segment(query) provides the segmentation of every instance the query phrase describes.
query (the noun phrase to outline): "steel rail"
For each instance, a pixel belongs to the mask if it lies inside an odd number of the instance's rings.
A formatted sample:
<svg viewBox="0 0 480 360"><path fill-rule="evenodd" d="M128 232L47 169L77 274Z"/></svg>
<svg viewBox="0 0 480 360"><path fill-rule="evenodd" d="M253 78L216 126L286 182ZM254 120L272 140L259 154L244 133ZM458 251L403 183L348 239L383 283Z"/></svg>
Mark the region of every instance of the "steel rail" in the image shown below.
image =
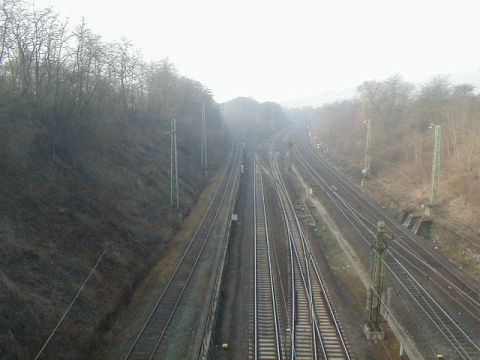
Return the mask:
<svg viewBox="0 0 480 360"><path fill-rule="evenodd" d="M256 360L258 356L258 326L257 328L258 320L258 310L257 305L258 301L257 266L257 253L256 248L257 250L256 221L256 161L254 164L254 172L253 170L254 177L253 200L254 198L253 206L254 216L253 214L254 224L254 359Z"/></svg>
<svg viewBox="0 0 480 360"><path fill-rule="evenodd" d="M209 289L203 308L200 320L192 356L191 358L197 360L207 360L212 343L212 333L218 317L218 309L221 298L221 288L228 256L229 241L232 233L233 215L237 206L240 172L234 175L233 183L233 187L226 204L231 204L228 210L224 221L227 228L225 234L224 239L219 242L219 250L215 261L216 267L213 271L215 274L210 281Z"/></svg>
<svg viewBox="0 0 480 360"><path fill-rule="evenodd" d="M336 340L340 341L339 349L336 349L335 354L332 354L331 345L327 350L327 354L322 354L327 358L331 356L336 358L342 355L349 359L351 358L348 347L344 338L345 337L336 316L336 314L330 300L327 288L321 276L311 251L310 246L303 231L301 224L295 212L293 212L296 227L298 228L300 234L305 255L310 259L314 273L321 291L321 296L324 300L320 303L317 303L320 310L316 309L317 317L321 310L322 305L326 305L329 313L329 317L333 324L337 336ZM281 182L290 206L293 210L293 205L288 193L286 186L277 165L276 170ZM322 346L324 342L322 338L325 335L318 333ZM333 341L330 335L329 344ZM342 354L338 354L338 350L344 353ZM315 299L320 298L317 295Z"/></svg>
<svg viewBox="0 0 480 360"><path fill-rule="evenodd" d="M417 281L414 277L398 260L389 250L389 254L399 265L404 271L402 272L414 281L421 290L423 298L427 297L437 310L436 316L443 319L440 325L425 308L426 304L422 305L419 299L419 295L415 296L405 283L401 281L402 278L397 274L389 262L385 263L387 267L397 279L400 283L414 299L424 312L432 321L435 325L459 354L465 359L473 359L465 348L456 337L459 337L453 333L458 331L476 351L480 351L480 349L473 340L455 321L446 311ZM299 158L300 163L307 172L320 187L344 216L354 227L359 233L364 241L370 246L370 242L350 217L350 213L362 226L366 227L373 237L374 234L364 223L360 218L358 211L350 207L342 207L343 203L334 198L326 188L330 188L327 183L308 163L305 158ZM448 320L454 329L452 330L444 323ZM323 185L318 181L312 171L325 184ZM463 356L466 352L468 357ZM307 165L312 169L307 169Z"/></svg>
<svg viewBox="0 0 480 360"><path fill-rule="evenodd" d="M456 298L449 295L455 302L478 318L478 311L480 311L480 302L473 297L480 297L478 292L467 284L459 277L444 266L442 261L438 259L427 249L420 244L404 229L398 226L395 221L382 213L378 206L376 209L381 215L381 217L386 218L390 224L394 224L394 228L401 231L403 235L398 237L399 241L394 241L393 245L399 248L393 248L397 253L404 257L406 256L400 252L405 251L412 257L421 264L442 281L446 283L446 288L437 283L434 284L444 292L453 289L472 306L476 309L477 313L469 309ZM470 293L461 288L455 283L444 275L436 268L430 264L424 259L417 255L414 250L410 248L410 244L406 242L401 236L406 235L415 242L416 246L420 247L425 253L450 274L464 286L468 289ZM316 171L301 153L297 150L297 155L300 161L304 164L304 168L308 167L310 172L314 172L316 176L311 175L314 180L320 179L328 189L328 184L324 178ZM353 196L355 201L359 202L362 207L372 214L372 210L367 207L355 198L356 190L350 185L340 178L349 188L345 189ZM346 201L336 191L332 194L354 210L353 206ZM329 198L333 201L329 192L323 189ZM361 215L359 211L355 209L362 217L367 218L365 215ZM373 220L369 220L370 223L374 224ZM361 193L359 196L365 197ZM338 179L339 175L335 174ZM386 235L391 238L389 234ZM326 165L328 164L323 160Z"/></svg>
<svg viewBox="0 0 480 360"><path fill-rule="evenodd" d="M427 278L431 279L430 275L431 274L420 268L418 264L423 264L429 270L430 266L408 248L401 244L394 238L390 234L386 233L386 237L396 243L396 245L407 252L416 262L413 261L394 247L390 247L389 251L390 251L395 255L397 259L403 259L404 263L409 265L413 269ZM377 232L375 232L377 225L368 218L364 216L342 199L338 198L343 204L343 206L348 210L348 214L354 214L355 219L364 227L370 236L375 237ZM470 315L479 321L480 319L478 312L475 312L468 307L456 297L451 294L448 290L437 282L432 282L436 287Z"/></svg>
<svg viewBox="0 0 480 360"><path fill-rule="evenodd" d="M313 318L312 303L308 293L308 284L303 271L301 270L302 266L298 252L294 244L294 238L293 231L284 206L284 201L278 188L278 179L274 178L272 182L281 207L287 231L287 236L291 265L292 289L291 293L292 299L292 322L290 326L291 334L291 359L311 359L316 356L317 352L315 342L315 323ZM309 327L310 331L306 331Z"/></svg>
<svg viewBox="0 0 480 360"><path fill-rule="evenodd" d="M164 313L168 314L166 318L157 320L164 323L160 330L152 329L153 335L145 340L145 347L152 345L151 350L147 350L149 360L153 358L158 348L188 285L208 240L223 203L224 199L229 187L235 169L238 155L238 146L232 145L232 150L229 159L222 174L219 185L216 190L187 247L167 283L155 303L137 335L130 345L126 354L123 360L127 360L133 357L141 339L144 338L148 327L152 325L152 321L155 315L160 313L159 309L162 302L169 294L174 302L170 304L170 308ZM203 238L199 236L202 230L207 230ZM199 241L200 249L194 249ZM177 275L181 278L175 281ZM193 259L187 258L193 255ZM144 355L139 358L145 359ZM182 269L183 265L187 269ZM191 250L195 252L192 255Z"/></svg>
<svg viewBox="0 0 480 360"><path fill-rule="evenodd" d="M384 209L380 209L377 205L339 175L335 169L324 159L316 154L310 146L303 144L303 149L318 163L322 165L323 169L327 170L334 179L340 182L343 189L350 194L355 201L368 212L376 217L379 214L387 221L390 228L400 232L405 237L411 241L404 244L408 247L415 246L419 248L435 262L440 267L446 271L459 285L439 272L438 270L424 260L415 255L413 249L409 251L421 261L431 268L431 271L455 288L460 294L478 307L480 307L480 292L473 288L458 275L445 265L443 261L423 245L411 234L387 214ZM304 161L308 163L297 147L296 148L297 155L302 157ZM403 242L405 238L400 237ZM377 211L376 215L373 211ZM464 290L460 286L465 288Z"/></svg>
<svg viewBox="0 0 480 360"><path fill-rule="evenodd" d="M299 220L294 210L294 207L278 166L278 154L274 162L274 172L278 180L277 191L281 191L290 210L290 217L288 217L286 207L282 198L281 201L289 227L293 227L297 229L301 243L300 245L306 261L310 263L309 269L304 276L309 278L313 277L316 281L310 289L310 299L313 312L313 320L315 324L316 333L320 342L321 352L321 356L326 359L331 358L341 358L352 359L344 335L329 297L328 290L322 278ZM299 254L294 247L297 258ZM327 319L325 317L326 313Z"/></svg>
<svg viewBox="0 0 480 360"><path fill-rule="evenodd" d="M298 279L296 282L304 285L297 288L297 292L304 291L305 295L299 298L304 302L306 297L307 306L301 303L300 299L297 303L302 305L301 309L296 308L299 312L308 307L311 331L311 354L307 354L306 348L299 352L299 357L313 356L313 358L317 359L318 348L315 334L318 333L318 325L316 322L311 283L307 258L303 247L298 229L292 223L294 211L285 192L286 190L283 186L281 179L277 174L275 167L273 172L277 182L276 187L277 194L280 201L282 212L284 216L284 220L288 230L288 235L289 243L294 255L295 262L294 273ZM303 343L305 338L308 338L308 334L303 333L298 341ZM326 356L323 344L320 338L320 347L324 356ZM295 326L295 336L299 332ZM305 325L297 326L304 329ZM300 314L305 318L304 314Z"/></svg>
<svg viewBox="0 0 480 360"><path fill-rule="evenodd" d="M272 264L272 258L270 248L270 241L267 218L262 173L262 169L257 167L255 161L254 168L254 244L255 249L254 253L255 269L255 359L269 359L273 358L281 359L281 345L279 324L277 311L276 292L274 282ZM256 174L259 169L259 175Z"/></svg>

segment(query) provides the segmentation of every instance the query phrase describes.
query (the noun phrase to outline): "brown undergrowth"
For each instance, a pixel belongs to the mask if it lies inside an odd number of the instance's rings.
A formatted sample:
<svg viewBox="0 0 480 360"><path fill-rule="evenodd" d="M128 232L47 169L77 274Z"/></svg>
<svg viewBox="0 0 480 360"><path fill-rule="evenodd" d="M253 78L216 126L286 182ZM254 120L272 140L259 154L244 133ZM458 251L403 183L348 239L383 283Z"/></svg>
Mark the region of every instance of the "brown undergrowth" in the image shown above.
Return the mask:
<svg viewBox="0 0 480 360"><path fill-rule="evenodd" d="M119 312L128 305L131 294L156 261L161 258L170 245L171 238L180 225L178 218L170 208L169 186L170 148L169 138L162 135L164 126L153 122L132 122L124 127L109 124L107 129L96 128L82 138L71 142L68 151L61 157L45 157L38 146L27 138L19 139L13 149L2 147L6 155L0 163L0 357L7 359L27 359L35 356L73 298L105 247L105 255L46 349L43 358L69 359L84 358L96 347L98 339L107 332ZM197 176L196 158L198 153L185 136L179 139L179 166L182 212L187 215L206 181ZM212 172L223 164L218 154L212 154ZM222 140L217 144L228 153L228 144ZM31 132L36 124L28 124Z"/></svg>

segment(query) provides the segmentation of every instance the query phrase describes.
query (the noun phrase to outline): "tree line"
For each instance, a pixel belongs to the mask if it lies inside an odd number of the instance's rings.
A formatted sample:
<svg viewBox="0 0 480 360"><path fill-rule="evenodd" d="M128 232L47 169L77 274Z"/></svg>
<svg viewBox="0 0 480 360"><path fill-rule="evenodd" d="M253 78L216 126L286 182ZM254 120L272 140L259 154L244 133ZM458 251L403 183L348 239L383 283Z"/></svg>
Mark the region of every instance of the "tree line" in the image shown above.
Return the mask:
<svg viewBox="0 0 480 360"><path fill-rule="evenodd" d="M379 176L398 174L405 178L405 184L423 188L422 197L426 194L431 166L433 147L433 135L432 124L437 124L442 126L441 178L443 178L442 191L462 198L464 202L475 201L480 173L480 98L472 84L452 84L447 77L436 76L426 83L418 85L406 81L399 75L394 75L384 80L366 81L357 87L357 94L355 98L324 105L320 108L311 108L292 110L290 115L300 121L310 123L315 134L319 134L319 141L325 144L331 156L349 166L358 169L358 176L362 167L366 129L365 122L370 119L373 125L373 170Z"/></svg>
<svg viewBox="0 0 480 360"><path fill-rule="evenodd" d="M252 142L262 141L272 135L276 132L284 128L289 124L289 120L281 106L274 102L265 102L261 103L252 98L244 97L238 97L222 104L221 108L224 119L229 126L242 141Z"/></svg>
<svg viewBox="0 0 480 360"><path fill-rule="evenodd" d="M172 63L167 59L147 62L127 38L117 42L106 42L89 28L84 19L74 27L50 8L38 9L27 6L25 2L16 0L2 0L0 7L0 121L5 124L15 122L19 119L29 119L42 129L44 149L51 156L61 156L68 148L68 144L82 128L102 119L114 120L118 124L135 120L148 120L155 121L172 117L186 118L196 116L202 102L206 103L214 118L219 121L219 114L210 91L197 81L179 75Z"/></svg>
<svg viewBox="0 0 480 360"><path fill-rule="evenodd" d="M0 358L34 358L103 250L108 249L91 279L47 348L46 358L70 359L85 358L108 340L118 311L127 304L134 291L155 263L171 252L173 235L180 225L179 216L169 207L170 157L169 119L176 118L181 212L184 216L191 210L208 179L200 175L200 132L202 103L206 108L207 141L216 146L208 146L209 174L224 166L231 144L219 110L209 89L197 81L181 75L169 60L147 61L129 40L106 42L83 21L73 25L51 9L38 9L21 0L0 0L0 253L2 260L0 264Z"/></svg>

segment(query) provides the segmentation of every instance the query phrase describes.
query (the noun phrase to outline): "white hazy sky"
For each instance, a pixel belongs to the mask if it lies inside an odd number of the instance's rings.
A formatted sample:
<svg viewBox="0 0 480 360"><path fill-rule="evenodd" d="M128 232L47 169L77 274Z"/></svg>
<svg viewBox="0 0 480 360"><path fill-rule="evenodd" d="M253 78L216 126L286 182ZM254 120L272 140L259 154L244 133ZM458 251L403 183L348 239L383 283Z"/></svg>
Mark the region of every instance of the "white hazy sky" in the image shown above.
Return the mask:
<svg viewBox="0 0 480 360"><path fill-rule="evenodd" d="M394 73L400 73L410 81L423 80L435 74L462 71L478 71L480 67L480 1L382 0L298 0L294 1L272 0L158 0L154 1L142 0L129 1L113 0L34 0L37 7L52 6L63 16L69 16L75 24L83 15L92 29L106 40L115 40L126 36L141 50L147 60L169 57L181 73L202 82L212 90L217 101L222 102L237 96L251 96L261 100L283 101L309 94L315 94L330 90L338 90L357 85L365 80L385 78Z"/></svg>

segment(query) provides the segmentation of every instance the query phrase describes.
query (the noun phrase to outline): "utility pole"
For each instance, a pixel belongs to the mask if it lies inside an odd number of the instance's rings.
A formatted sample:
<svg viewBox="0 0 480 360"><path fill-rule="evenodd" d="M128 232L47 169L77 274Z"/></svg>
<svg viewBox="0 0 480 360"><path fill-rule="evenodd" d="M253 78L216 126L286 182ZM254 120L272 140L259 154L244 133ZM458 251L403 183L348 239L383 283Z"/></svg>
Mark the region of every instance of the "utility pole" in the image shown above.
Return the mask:
<svg viewBox="0 0 480 360"><path fill-rule="evenodd" d="M369 322L364 329L365 332L368 338L374 340L383 340L384 336L384 333L381 327L381 316L382 298L384 283L384 256L386 249L386 245L384 237L385 229L385 224L382 220L378 222L377 235L375 241L372 245L372 258L370 266L370 288L367 297L367 308L369 311Z"/></svg>
<svg viewBox="0 0 480 360"><path fill-rule="evenodd" d="M206 104L202 103L202 122L201 127L202 125L201 136L201 160L202 168L204 176L208 176L208 169L207 148L207 139L206 124L205 105Z"/></svg>
<svg viewBox="0 0 480 360"><path fill-rule="evenodd" d="M246 171L247 167L247 159L246 148L246 144L244 141L242 144L242 158L241 173L244 173Z"/></svg>
<svg viewBox="0 0 480 360"><path fill-rule="evenodd" d="M372 119L367 119L366 122L367 126L366 143L365 147L364 168L362 169L362 173L364 178L368 178L371 174L371 147L372 125Z"/></svg>
<svg viewBox="0 0 480 360"><path fill-rule="evenodd" d="M179 211L179 200L178 177L177 151L176 132L176 120L171 118L171 128L170 132L171 138L171 159L170 166L171 164L170 175L170 200L172 208L176 208L177 212Z"/></svg>
<svg viewBox="0 0 480 360"><path fill-rule="evenodd" d="M286 156L287 164L287 171L290 172L291 170L292 165L293 147L293 143L294 142L290 141L288 143L288 151Z"/></svg>
<svg viewBox="0 0 480 360"><path fill-rule="evenodd" d="M435 134L434 145L433 158L432 162L431 185L429 201L429 206L434 206L438 201L439 196L438 195L438 188L440 169L440 157L441 135L441 126L434 124L430 124L430 127L434 127Z"/></svg>

